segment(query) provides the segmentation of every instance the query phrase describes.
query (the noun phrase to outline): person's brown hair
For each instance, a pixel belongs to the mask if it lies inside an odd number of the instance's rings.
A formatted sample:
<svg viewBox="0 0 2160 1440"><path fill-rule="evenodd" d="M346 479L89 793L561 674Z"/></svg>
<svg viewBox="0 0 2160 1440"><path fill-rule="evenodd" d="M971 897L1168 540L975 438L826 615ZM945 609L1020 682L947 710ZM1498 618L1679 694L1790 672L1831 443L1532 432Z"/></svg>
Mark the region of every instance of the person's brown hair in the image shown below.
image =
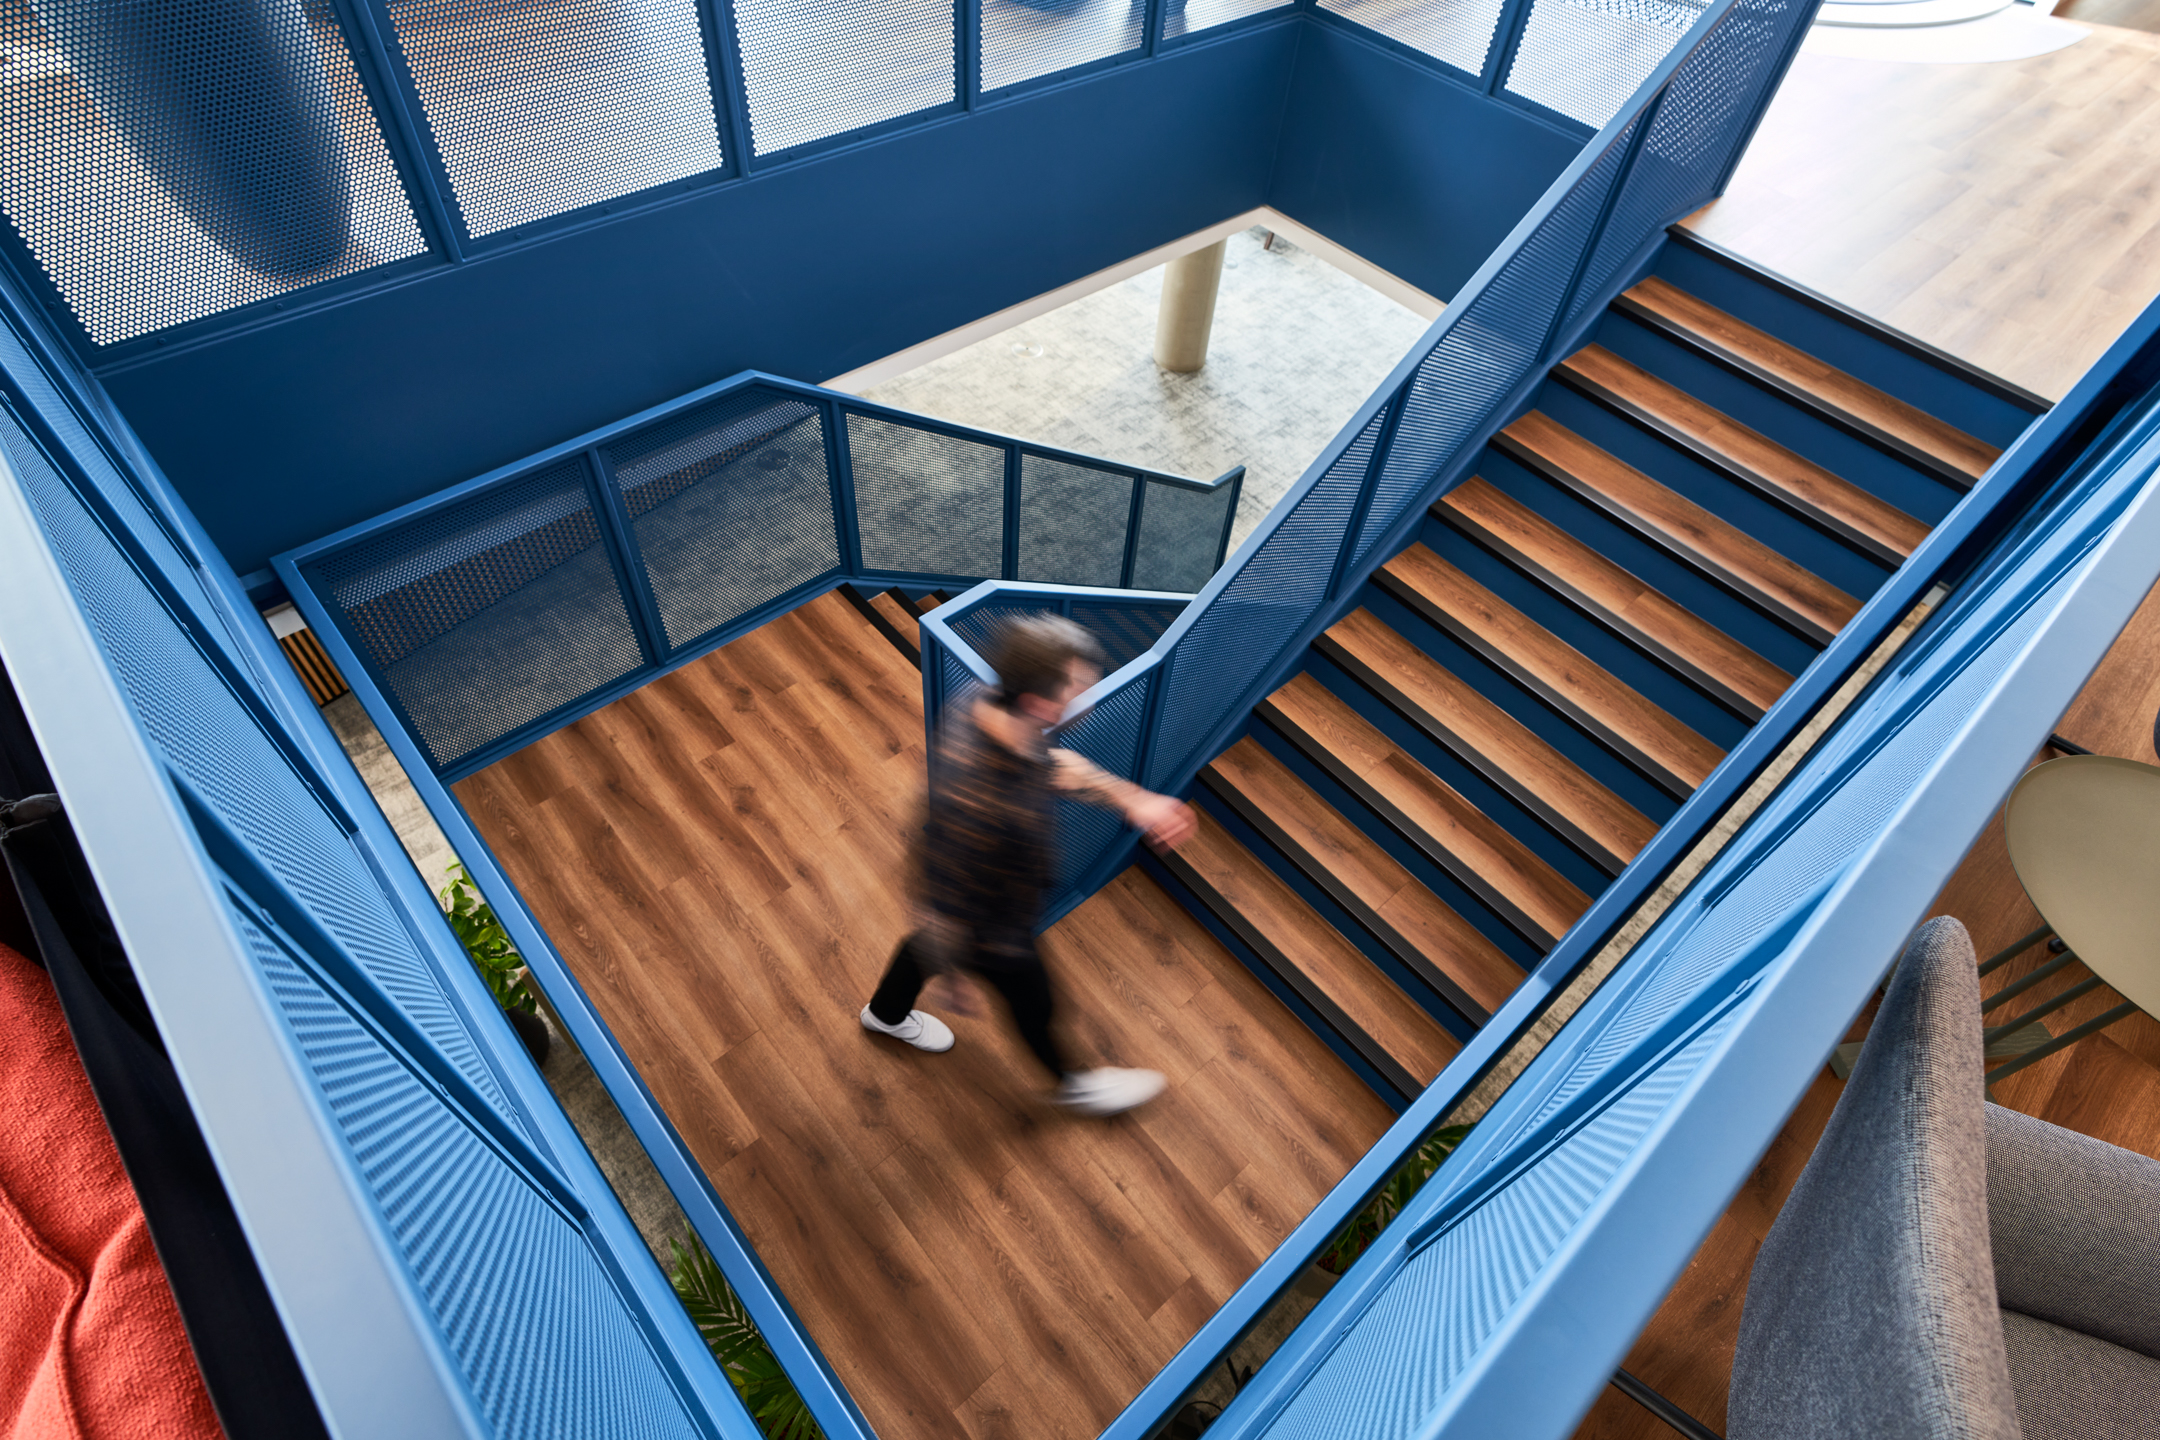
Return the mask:
<svg viewBox="0 0 2160 1440"><path fill-rule="evenodd" d="M1071 620L1054 614L1036 614L1008 620L997 630L986 655L1000 680L1000 703L1009 707L1025 694L1055 700L1067 682L1071 663L1077 659L1101 671L1105 665L1104 649L1092 634Z"/></svg>

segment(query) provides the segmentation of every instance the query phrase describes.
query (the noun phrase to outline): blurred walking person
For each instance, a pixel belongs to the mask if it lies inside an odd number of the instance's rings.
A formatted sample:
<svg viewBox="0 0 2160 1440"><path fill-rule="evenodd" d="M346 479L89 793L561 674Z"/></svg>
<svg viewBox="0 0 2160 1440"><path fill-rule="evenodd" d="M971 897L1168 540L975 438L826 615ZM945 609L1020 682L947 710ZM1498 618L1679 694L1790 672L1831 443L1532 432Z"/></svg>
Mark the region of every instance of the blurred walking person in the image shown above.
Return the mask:
<svg viewBox="0 0 2160 1440"><path fill-rule="evenodd" d="M937 1054L953 1047L955 1035L942 1020L915 1005L928 984L936 1003L959 1015L973 1014L976 983L1000 993L1023 1040L1056 1082L1052 1102L1083 1115L1110 1117L1160 1094L1165 1078L1152 1070L1106 1068L1075 1070L1053 1032L1057 992L1038 952L1035 933L1056 868L1056 802L1061 795L1115 809L1158 850L1172 848L1194 835L1198 822L1186 804L1112 775L1075 753L1050 747L1046 732L1103 672L1104 652L1088 631L1059 616L1033 616L1006 623L988 649L999 686L981 689L951 707L936 745L927 815L916 850L913 930L895 954L860 1020L865 1029Z"/></svg>

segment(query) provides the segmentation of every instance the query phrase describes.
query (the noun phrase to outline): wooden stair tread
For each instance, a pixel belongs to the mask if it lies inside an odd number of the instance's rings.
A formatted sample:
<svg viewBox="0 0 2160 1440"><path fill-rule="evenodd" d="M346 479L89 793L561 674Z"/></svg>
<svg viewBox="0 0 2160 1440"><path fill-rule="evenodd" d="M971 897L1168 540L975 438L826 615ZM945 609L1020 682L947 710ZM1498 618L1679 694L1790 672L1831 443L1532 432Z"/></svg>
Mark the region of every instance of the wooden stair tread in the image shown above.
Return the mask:
<svg viewBox="0 0 2160 1440"><path fill-rule="evenodd" d="M1213 818L1201 810L1197 835L1164 858L1169 867L1272 963L1285 962L1404 1073L1413 1080L1412 1093L1428 1084L1460 1047L1451 1034Z"/></svg>
<svg viewBox="0 0 2160 1440"><path fill-rule="evenodd" d="M1899 564L1929 532L1926 524L1594 343L1564 360L1558 368L1563 379L1631 417L1891 565Z"/></svg>
<svg viewBox="0 0 2160 1440"><path fill-rule="evenodd" d="M2001 452L1995 447L1695 297L1655 275L1640 282L1620 298L1623 312L1653 321L1660 330L1678 334L1728 364L1760 378L1856 430L1953 481L1967 486L1985 472Z"/></svg>
<svg viewBox="0 0 2160 1440"><path fill-rule="evenodd" d="M1790 675L1480 477L1473 477L1441 497L1433 507L1434 515L1481 542L1754 719L1758 719L1793 682Z"/></svg>
<svg viewBox="0 0 2160 1440"><path fill-rule="evenodd" d="M1589 905L1591 898L1476 807L1409 756L1312 676L1299 674L1260 703L1258 712L1433 860L1541 949L1550 949Z"/></svg>
<svg viewBox="0 0 2160 1440"><path fill-rule="evenodd" d="M1389 590L1533 690L1665 788L1683 797L1701 784L1724 756L1721 749L1420 543L1387 561L1375 578Z"/></svg>
<svg viewBox="0 0 2160 1440"><path fill-rule="evenodd" d="M920 647L919 613L903 601L895 591L888 590L875 593L868 598L872 606L900 635Z"/></svg>
<svg viewBox="0 0 2160 1440"><path fill-rule="evenodd" d="M1698 505L1613 456L1538 411L1510 423L1495 440L1504 451L1542 475L1563 486L1775 614L1819 643L1827 644L1860 607L1856 599Z"/></svg>
<svg viewBox="0 0 2160 1440"><path fill-rule="evenodd" d="M1335 625L1318 640L1319 648L1490 781L1533 812L1611 873L1617 874L1654 835L1656 824L1376 616L1362 608Z"/></svg>
<svg viewBox="0 0 2160 1440"><path fill-rule="evenodd" d="M1470 1016L1480 1023L1501 1005L1523 978L1519 967L1370 837L1332 807L1256 740L1247 736L1214 760L1201 777L1310 876L1413 967L1445 977L1443 990L1456 989L1483 1013Z"/></svg>

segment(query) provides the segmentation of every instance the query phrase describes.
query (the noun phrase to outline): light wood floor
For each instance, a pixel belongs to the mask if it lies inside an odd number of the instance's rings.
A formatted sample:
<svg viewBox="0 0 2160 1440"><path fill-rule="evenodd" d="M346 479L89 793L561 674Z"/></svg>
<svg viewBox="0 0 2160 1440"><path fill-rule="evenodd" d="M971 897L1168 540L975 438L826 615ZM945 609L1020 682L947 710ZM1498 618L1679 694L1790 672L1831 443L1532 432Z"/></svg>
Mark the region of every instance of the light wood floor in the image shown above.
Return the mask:
<svg viewBox="0 0 2160 1440"><path fill-rule="evenodd" d="M1134 1116L1109 1122L1067 1119L1044 1106L1034 1062L997 1020L959 1020L957 1049L936 1057L863 1033L856 1018L902 931L901 841L923 788L923 724L918 673L837 596L824 597L461 782L457 793L881 1437L1094 1437L1390 1123L1391 1112L1248 972L1151 881L1131 870L1050 932L1045 947L1064 998L1066 1035L1084 1062L1150 1066L1170 1076L1169 1093Z"/></svg>
<svg viewBox="0 0 2160 1440"><path fill-rule="evenodd" d="M1801 54L1723 197L1686 222L1700 233L1837 300L2052 399L2060 397L2160 290L2160 35L2096 25L2090 38L2047 56L1982 65L1909 64Z"/></svg>

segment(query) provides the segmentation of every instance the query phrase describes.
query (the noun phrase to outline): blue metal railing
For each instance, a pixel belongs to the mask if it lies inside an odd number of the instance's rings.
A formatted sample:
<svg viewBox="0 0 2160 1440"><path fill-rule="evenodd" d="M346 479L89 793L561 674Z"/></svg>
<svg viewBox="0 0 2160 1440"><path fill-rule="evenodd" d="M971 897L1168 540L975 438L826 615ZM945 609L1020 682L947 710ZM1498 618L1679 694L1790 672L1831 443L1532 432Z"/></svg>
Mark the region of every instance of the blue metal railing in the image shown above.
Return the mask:
<svg viewBox="0 0 2160 1440"><path fill-rule="evenodd" d="M2017 776L2160 573L2160 387L2101 425L2105 432L2043 502L1995 526L1999 539L1830 733L1516 1081L1429 1184L1210 1431L1227 1438L1332 1433L1418 1437L1564 1434L1588 1407ZM2149 310L2129 368L2149 382L2160 355Z"/></svg>
<svg viewBox="0 0 2160 1440"><path fill-rule="evenodd" d="M1053 580L1125 589L1192 592L1221 564L1243 484L1242 465L1207 484L977 430L748 371L282 555L274 563L289 589L383 720L413 734L425 769L453 782L839 583L963 588L985 578Z"/></svg>
<svg viewBox="0 0 2160 1440"><path fill-rule="evenodd" d="M1455 298L1446 311L1139 665L1103 683L1091 697L1098 709L1119 708L1124 687L1146 687L1145 769L1126 776L1159 791L1180 792L1286 673L1346 596L1401 545L1437 496L1465 476L1492 435L1526 405L1555 356L1566 352L1663 238L1664 227L1716 194L1806 31L1814 0L1718 0ZM1061 915L1129 862L1135 838L1106 829L1095 852L1072 858L1073 883L1054 896L1049 914Z"/></svg>

